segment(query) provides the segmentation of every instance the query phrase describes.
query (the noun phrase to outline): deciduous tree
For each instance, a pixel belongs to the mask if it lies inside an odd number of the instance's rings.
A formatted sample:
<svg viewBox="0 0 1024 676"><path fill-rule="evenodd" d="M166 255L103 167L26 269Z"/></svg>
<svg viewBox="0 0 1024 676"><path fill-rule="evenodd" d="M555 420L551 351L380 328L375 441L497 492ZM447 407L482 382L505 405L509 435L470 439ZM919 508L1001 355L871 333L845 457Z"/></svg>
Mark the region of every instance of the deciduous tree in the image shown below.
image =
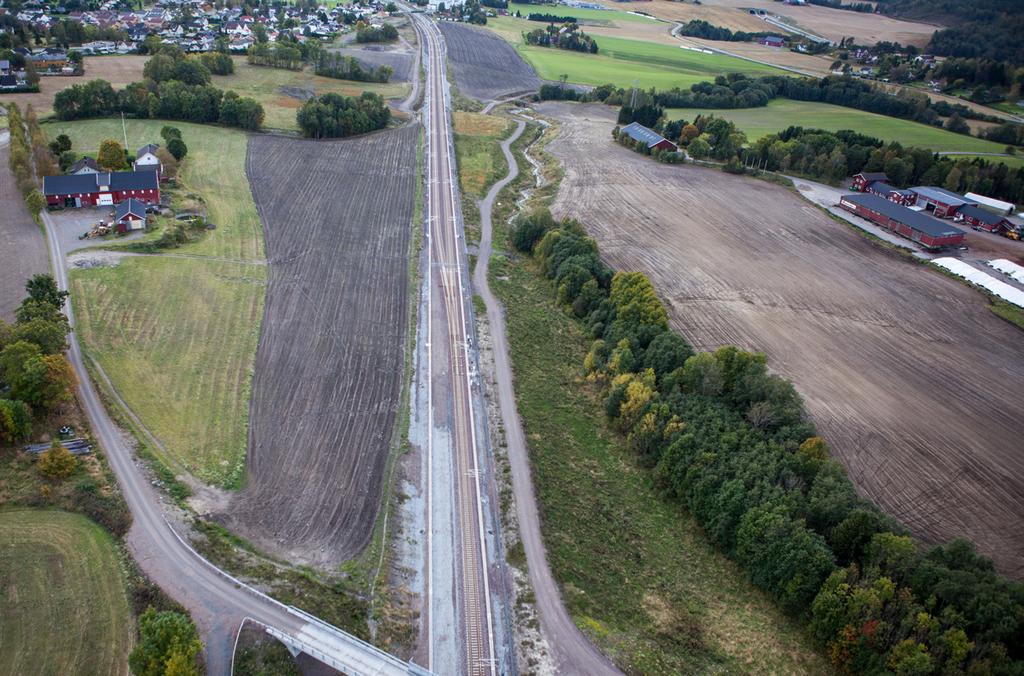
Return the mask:
<svg viewBox="0 0 1024 676"><path fill-rule="evenodd" d="M59 480L71 475L77 466L77 460L59 441L54 440L50 448L42 453L38 461L37 470L45 477Z"/></svg>

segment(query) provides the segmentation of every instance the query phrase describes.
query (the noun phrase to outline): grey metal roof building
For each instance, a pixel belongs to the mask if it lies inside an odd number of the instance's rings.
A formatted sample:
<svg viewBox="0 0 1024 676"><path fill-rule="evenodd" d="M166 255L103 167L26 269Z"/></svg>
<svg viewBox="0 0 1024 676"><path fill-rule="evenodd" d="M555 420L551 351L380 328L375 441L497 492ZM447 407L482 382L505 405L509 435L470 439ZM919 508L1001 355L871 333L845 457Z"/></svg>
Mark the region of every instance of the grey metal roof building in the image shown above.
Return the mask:
<svg viewBox="0 0 1024 676"><path fill-rule="evenodd" d="M963 231L944 222L925 214L897 204L874 194L866 193L858 193L842 196L840 204L849 203L871 211L903 224L932 238L945 238L963 235Z"/></svg>
<svg viewBox="0 0 1024 676"><path fill-rule="evenodd" d="M951 206L961 206L976 203L969 200L963 196L936 186L919 186L911 188L914 193L924 198Z"/></svg>
<svg viewBox="0 0 1024 676"><path fill-rule="evenodd" d="M47 176L43 178L43 195L50 195L90 193L99 191L102 186L107 186L108 191L140 190L155 189L159 188L159 180L155 171L151 170L137 171L105 172L82 174Z"/></svg>
<svg viewBox="0 0 1024 676"><path fill-rule="evenodd" d="M656 132L636 122L634 122L620 128L620 133L624 133L636 141L646 144L648 149L658 147L664 149L676 150L677 146L673 143Z"/></svg>

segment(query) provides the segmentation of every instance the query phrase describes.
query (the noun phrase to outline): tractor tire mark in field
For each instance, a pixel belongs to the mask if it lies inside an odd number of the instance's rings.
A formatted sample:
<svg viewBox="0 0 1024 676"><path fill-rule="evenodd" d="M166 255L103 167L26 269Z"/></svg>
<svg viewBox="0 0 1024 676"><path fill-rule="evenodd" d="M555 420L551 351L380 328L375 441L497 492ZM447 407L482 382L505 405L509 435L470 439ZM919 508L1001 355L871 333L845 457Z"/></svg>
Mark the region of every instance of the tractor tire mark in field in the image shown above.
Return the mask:
<svg viewBox="0 0 1024 676"><path fill-rule="evenodd" d="M226 523L266 551L295 562L324 567L335 565L361 551L368 543L379 506L382 479L400 396L407 315L408 252L413 203L418 125L412 125L347 141L322 142L255 136L250 141L246 168L265 231L269 274L265 313L258 347L250 410L248 483L224 516Z"/></svg>

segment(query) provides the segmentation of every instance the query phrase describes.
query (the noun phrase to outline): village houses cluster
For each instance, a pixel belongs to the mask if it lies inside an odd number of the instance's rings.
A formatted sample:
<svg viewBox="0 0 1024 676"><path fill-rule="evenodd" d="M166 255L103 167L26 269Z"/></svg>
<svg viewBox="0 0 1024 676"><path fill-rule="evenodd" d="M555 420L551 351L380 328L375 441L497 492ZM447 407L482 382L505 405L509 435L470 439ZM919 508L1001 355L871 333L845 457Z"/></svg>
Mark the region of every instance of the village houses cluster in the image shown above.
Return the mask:
<svg viewBox="0 0 1024 676"><path fill-rule="evenodd" d="M76 75L72 51L87 55L134 53L152 35L165 44L177 44L186 52L214 51L222 44L233 53L244 54L257 40L258 25L263 25L268 42L274 42L286 30L300 42L310 39L324 39L345 30L346 24L359 20L367 20L385 10L385 3L358 3L330 8L326 6L310 7L288 6L278 9L267 7L254 10L252 15L244 14L241 7L220 7L205 0L163 1L144 9L128 9L122 0L106 0L96 9L67 11L56 5L31 0L22 5L14 18L39 32L50 30L64 20L106 29L106 34L117 33L121 39L89 41L66 49L56 46L33 49L19 47L13 51L25 57L39 75ZM13 69L9 62L0 62L1 75L0 89L12 89L25 85L27 74L24 69ZM6 14L8 9L0 5L0 15Z"/></svg>

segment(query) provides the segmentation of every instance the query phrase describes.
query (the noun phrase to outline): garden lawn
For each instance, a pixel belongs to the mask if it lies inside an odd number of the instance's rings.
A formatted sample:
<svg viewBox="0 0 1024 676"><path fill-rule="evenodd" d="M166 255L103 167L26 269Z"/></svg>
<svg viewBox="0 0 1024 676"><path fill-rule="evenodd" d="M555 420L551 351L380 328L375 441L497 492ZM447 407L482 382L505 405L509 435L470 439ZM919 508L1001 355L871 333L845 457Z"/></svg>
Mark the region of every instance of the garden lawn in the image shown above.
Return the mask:
<svg viewBox="0 0 1024 676"><path fill-rule="evenodd" d="M888 141L898 141L905 146L914 146L939 151L987 152L1004 153L1004 145L920 123L825 103L797 101L782 98L773 100L765 107L739 109L668 109L664 112L669 120L686 119L691 121L698 115L713 115L733 121L745 132L751 142L770 134L778 132L791 125L835 131L849 129ZM992 161L1001 161L999 157L988 157Z"/></svg>
<svg viewBox="0 0 1024 676"><path fill-rule="evenodd" d="M0 624L0 673L24 676L60 674L127 674L127 658L134 639L134 628L126 588L126 582L116 545L110 534L83 516L55 510L10 509L0 511L0 601L3 609Z"/></svg>
<svg viewBox="0 0 1024 676"><path fill-rule="evenodd" d="M261 226L245 173L246 135L235 130L173 122L129 119L126 127L130 149L148 142L160 142L159 129L166 123L179 128L190 151L182 165L175 200L205 203L208 219L218 226L196 241L162 255L124 258L117 266L71 271L71 297L78 323L78 334L87 353L98 361L121 397L164 447L155 450L171 468L186 469L208 483L235 489L242 484L247 437L250 387L265 293L266 275ZM93 120L45 125L50 137L67 132L77 152L93 152L104 138L122 139L120 120Z"/></svg>
<svg viewBox="0 0 1024 676"><path fill-rule="evenodd" d="M610 433L594 390L582 377L582 364L589 342L579 325L553 304L553 289L524 258L511 262L498 254L492 261L490 281L505 304L518 407L528 441L548 560L575 623L627 673L830 673L827 665L799 624L783 615L768 597L750 585L740 568L716 550L690 516L661 498L648 473L622 447L621 439Z"/></svg>
<svg viewBox="0 0 1024 676"><path fill-rule="evenodd" d="M365 91L375 92L387 99L404 97L408 92L408 85L401 83L368 83L328 78L315 75L309 66L300 71L248 65L244 57L234 57L236 73L225 76L213 76L212 84L225 90L233 90L240 95L253 98L263 105L265 113L264 127L272 129L297 130L296 113L304 101L300 97L304 91L307 95L320 95L334 93L350 96L358 96Z"/></svg>
<svg viewBox="0 0 1024 676"><path fill-rule="evenodd" d="M567 50L526 45L521 36L522 32L542 27L546 24L508 17L497 17L488 20L487 26L509 41L535 69L540 77L547 80L557 80L565 74L569 82L593 85L611 83L621 87L632 87L667 89L675 87L686 88L695 83L712 80L717 76L736 72L754 76L785 73L779 69L721 54L709 54L667 45L630 39L598 36L599 54L590 54ZM562 7L543 6L537 11L561 12Z"/></svg>

